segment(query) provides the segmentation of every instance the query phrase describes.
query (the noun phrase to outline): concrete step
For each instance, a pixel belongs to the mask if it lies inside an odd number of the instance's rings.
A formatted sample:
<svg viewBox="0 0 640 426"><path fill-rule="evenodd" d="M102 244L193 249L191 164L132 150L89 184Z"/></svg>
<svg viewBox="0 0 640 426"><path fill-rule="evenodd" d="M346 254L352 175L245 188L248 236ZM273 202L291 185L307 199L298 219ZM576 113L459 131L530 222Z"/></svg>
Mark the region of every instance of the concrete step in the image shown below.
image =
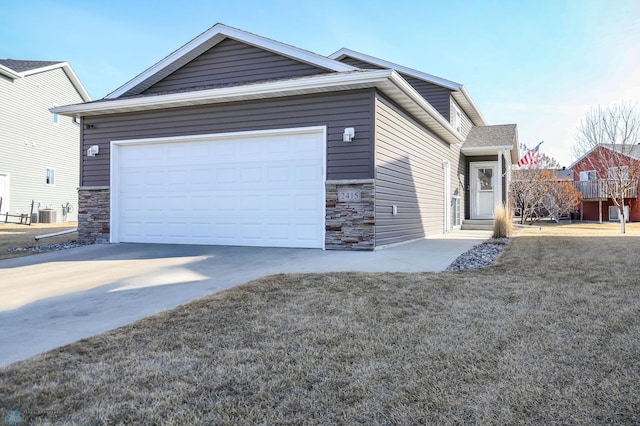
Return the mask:
<svg viewBox="0 0 640 426"><path fill-rule="evenodd" d="M462 230L485 230L492 231L494 226L495 220L464 220L464 221L461 227Z"/></svg>

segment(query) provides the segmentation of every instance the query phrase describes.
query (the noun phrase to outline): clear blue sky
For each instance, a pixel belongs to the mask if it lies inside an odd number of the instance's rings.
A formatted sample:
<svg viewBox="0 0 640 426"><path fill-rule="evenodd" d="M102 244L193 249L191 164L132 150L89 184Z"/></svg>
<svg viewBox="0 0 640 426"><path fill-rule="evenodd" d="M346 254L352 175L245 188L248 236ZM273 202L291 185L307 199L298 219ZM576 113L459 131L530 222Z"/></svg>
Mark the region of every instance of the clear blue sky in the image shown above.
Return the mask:
<svg viewBox="0 0 640 426"><path fill-rule="evenodd" d="M614 103L624 99L637 103L640 99L640 0L576 1L545 0L461 1L359 1L299 1L277 0L244 1L188 0L179 1L115 0L106 1L44 0L23 0L4 3L0 10L0 58L68 61L94 99L103 97L208 28L219 22L324 55L346 47L464 84L490 124L517 123L521 142L531 147L544 139L541 151L568 165L573 161L570 150L578 124L589 107Z"/></svg>

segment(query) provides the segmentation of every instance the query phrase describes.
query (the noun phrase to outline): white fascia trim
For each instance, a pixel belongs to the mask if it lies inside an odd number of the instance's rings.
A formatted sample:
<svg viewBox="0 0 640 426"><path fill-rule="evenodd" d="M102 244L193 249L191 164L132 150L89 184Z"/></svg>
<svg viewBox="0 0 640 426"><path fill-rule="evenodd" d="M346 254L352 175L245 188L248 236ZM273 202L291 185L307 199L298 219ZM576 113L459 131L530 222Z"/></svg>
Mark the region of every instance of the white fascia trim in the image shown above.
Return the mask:
<svg viewBox="0 0 640 426"><path fill-rule="evenodd" d="M303 79L288 80L172 94L122 99L84 104L69 105L52 108L51 112L69 116L88 116L121 112L147 110L254 99L259 99L316 93L332 91L375 87L388 94L405 108L413 106L416 117L450 143L463 142L463 137L408 83L396 71L389 69L344 74L324 74Z"/></svg>
<svg viewBox="0 0 640 426"><path fill-rule="evenodd" d="M73 70L68 62L61 62L55 64L22 72L19 76L24 77L35 74L49 71L60 68L62 68L65 73L75 87L78 92L82 98L86 102L91 101L91 97L86 90Z"/></svg>
<svg viewBox="0 0 640 426"><path fill-rule="evenodd" d="M112 99L117 98L146 80L185 55L192 51L216 36L221 35L228 37L290 57L337 72L357 70L357 68L342 63L274 40L269 39L221 24L216 24L211 28L198 36L151 67L105 97L105 99Z"/></svg>
<svg viewBox="0 0 640 426"><path fill-rule="evenodd" d="M445 118L427 101L396 71L392 69L391 76L391 81L417 104L439 124L449 134L458 142L463 142L464 140L463 136L457 132Z"/></svg>
<svg viewBox="0 0 640 426"><path fill-rule="evenodd" d="M6 66L0 65L0 74L2 74L12 79L17 79L21 77L22 76L18 73L7 67Z"/></svg>
<svg viewBox="0 0 640 426"><path fill-rule="evenodd" d="M51 108L51 112L72 116L91 115L114 112L124 112L128 109L157 109L169 106L193 105L208 103L230 101L240 97L246 99L273 96L283 96L306 93L316 89L331 88L335 90L352 88L353 85L361 85L372 88L377 83L387 80L391 77L392 70L380 70L363 73L343 74L323 74L302 80L298 79L221 88L171 94L131 98L85 104L78 104Z"/></svg>
<svg viewBox="0 0 640 426"><path fill-rule="evenodd" d="M344 48L328 56L330 59L339 60L346 56L348 56L386 68L394 69L399 72L439 85L451 90L459 90L463 86L458 83L439 77L432 75L410 68L362 53L348 49Z"/></svg>
<svg viewBox="0 0 640 426"><path fill-rule="evenodd" d="M469 106L479 121L474 124L479 125L487 125L487 122L474 101L468 91L464 85L460 86L460 91L469 105Z"/></svg>
<svg viewBox="0 0 640 426"><path fill-rule="evenodd" d="M153 144L164 143L187 142L194 142L231 139L242 137L273 136L276 135L290 135L315 133L326 134L326 126L310 126L308 127L300 127L244 131L228 132L204 134L146 138L133 139L113 140L110 142L111 146L118 145Z"/></svg>
<svg viewBox="0 0 640 426"><path fill-rule="evenodd" d="M497 153L502 151L506 149L507 150L512 150L513 146L502 145L500 146L494 146L472 147L462 147L461 150L464 154L465 152L472 153L486 151L494 151Z"/></svg>

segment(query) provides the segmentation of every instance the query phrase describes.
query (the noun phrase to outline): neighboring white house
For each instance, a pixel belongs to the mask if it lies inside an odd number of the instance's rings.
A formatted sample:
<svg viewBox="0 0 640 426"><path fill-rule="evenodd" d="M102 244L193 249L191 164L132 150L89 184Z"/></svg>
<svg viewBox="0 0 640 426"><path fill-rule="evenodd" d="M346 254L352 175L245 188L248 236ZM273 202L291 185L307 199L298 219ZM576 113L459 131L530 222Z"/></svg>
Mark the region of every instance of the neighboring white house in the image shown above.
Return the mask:
<svg viewBox="0 0 640 426"><path fill-rule="evenodd" d="M48 110L56 106L89 101L90 97L67 62L0 59L0 197L2 197L1 214L29 213L31 201L35 202L34 212L46 208L56 210L56 221L77 221L78 188L79 181L79 126L72 118L52 113Z"/></svg>

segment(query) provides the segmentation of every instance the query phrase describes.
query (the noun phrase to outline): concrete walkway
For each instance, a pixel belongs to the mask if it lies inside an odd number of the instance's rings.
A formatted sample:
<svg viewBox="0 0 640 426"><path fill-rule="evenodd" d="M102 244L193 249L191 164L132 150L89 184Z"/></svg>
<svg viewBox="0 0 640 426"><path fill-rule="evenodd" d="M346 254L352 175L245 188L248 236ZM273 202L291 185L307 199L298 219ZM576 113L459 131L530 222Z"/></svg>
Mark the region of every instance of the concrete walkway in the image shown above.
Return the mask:
<svg viewBox="0 0 640 426"><path fill-rule="evenodd" d="M459 231L371 252L326 251L314 249L296 249L136 244L95 245L0 261L0 366L130 323L141 318L188 302L196 298L223 290L263 276L280 273L303 273L353 271L378 272L423 272L443 270L462 253L490 237L488 231Z"/></svg>

